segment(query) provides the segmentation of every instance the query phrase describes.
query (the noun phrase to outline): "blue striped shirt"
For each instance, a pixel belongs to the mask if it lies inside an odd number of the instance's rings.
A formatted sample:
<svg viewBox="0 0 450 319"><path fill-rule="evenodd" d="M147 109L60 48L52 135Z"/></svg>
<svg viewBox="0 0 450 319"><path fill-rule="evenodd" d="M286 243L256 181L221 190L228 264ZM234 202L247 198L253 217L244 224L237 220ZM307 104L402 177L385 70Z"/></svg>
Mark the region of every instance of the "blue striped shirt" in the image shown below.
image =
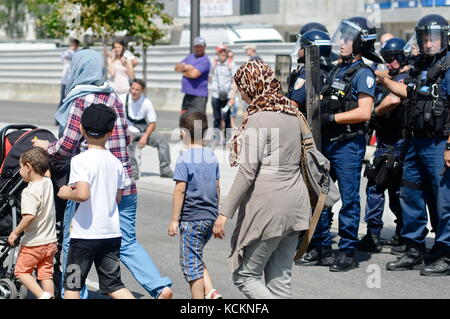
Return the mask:
<svg viewBox="0 0 450 319"><path fill-rule="evenodd" d="M210 148L190 148L182 153L177 160L173 180L187 183L183 208L181 216L181 221L217 220L218 212L218 196L216 186L216 181L220 179L218 162L214 153Z"/></svg>

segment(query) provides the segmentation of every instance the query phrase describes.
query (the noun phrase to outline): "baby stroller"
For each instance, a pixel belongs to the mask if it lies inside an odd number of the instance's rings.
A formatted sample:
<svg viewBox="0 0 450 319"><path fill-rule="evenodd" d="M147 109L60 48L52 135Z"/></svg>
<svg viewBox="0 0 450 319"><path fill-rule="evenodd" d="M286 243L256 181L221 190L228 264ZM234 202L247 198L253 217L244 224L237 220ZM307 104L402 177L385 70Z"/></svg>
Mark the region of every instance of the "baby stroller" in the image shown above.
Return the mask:
<svg viewBox="0 0 450 319"><path fill-rule="evenodd" d="M27 295L27 289L14 277L14 269L17 257L18 247L10 247L7 241L10 232L17 226L21 219L20 200L22 191L26 186L19 173L20 168L19 159L22 153L32 147L31 140L36 137L39 139L47 140L51 142L56 140L55 136L48 130L38 128L31 125L12 125L4 127L0 132L0 299L24 299ZM57 213L58 252L56 256L54 279L56 287L55 294L59 293L60 277L60 257L62 234L58 225L62 223L62 217L64 213L65 204L56 196L57 188L55 188L55 204Z"/></svg>

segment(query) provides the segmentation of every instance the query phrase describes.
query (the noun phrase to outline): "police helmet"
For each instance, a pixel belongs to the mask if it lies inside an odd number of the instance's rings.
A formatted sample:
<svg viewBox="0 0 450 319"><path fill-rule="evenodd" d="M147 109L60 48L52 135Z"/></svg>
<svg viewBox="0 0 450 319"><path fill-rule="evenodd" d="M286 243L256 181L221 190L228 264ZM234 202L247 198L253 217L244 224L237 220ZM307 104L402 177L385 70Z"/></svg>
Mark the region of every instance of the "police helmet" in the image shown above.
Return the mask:
<svg viewBox="0 0 450 319"><path fill-rule="evenodd" d="M355 55L360 54L366 58L374 62L381 63L384 61L376 54L374 46L377 36L376 27L370 27L366 18L362 17L353 17L351 18L342 20L338 28L332 38L332 43L335 49L339 51L341 57L345 60L351 60ZM346 43L352 43L352 53L342 53L341 46Z"/></svg>
<svg viewBox="0 0 450 319"><path fill-rule="evenodd" d="M304 48L310 45L315 45L319 47L320 55L321 56L329 58L331 54L332 47L329 34L325 32L317 30L310 30L303 34L301 38L300 44L300 48Z"/></svg>
<svg viewBox="0 0 450 319"><path fill-rule="evenodd" d="M299 31L297 35L296 34L297 39L296 43L291 52L291 55L293 59L297 59L298 64L299 63L304 63L304 56L302 57L298 57L298 50L302 49L301 45L301 41L302 35L309 31L315 30L319 30L328 34L328 30L327 29L323 24L315 22L311 22L302 26Z"/></svg>
<svg viewBox="0 0 450 319"><path fill-rule="evenodd" d="M328 31L326 27L323 24L315 22L311 22L302 26L299 31L299 35L302 35L309 31L314 30L319 30L323 32L328 33Z"/></svg>
<svg viewBox="0 0 450 319"><path fill-rule="evenodd" d="M416 39L419 50L421 54L428 56L433 56L448 50L449 32L449 27L448 20L442 16L437 14L430 14L421 18L416 25L415 30Z"/></svg>
<svg viewBox="0 0 450 319"><path fill-rule="evenodd" d="M393 38L386 41L381 48L380 53L385 62L386 63L391 64L395 60L399 62L399 67L395 69L389 70L390 75L397 75L400 69L407 64L407 55L404 49L406 45L406 41L400 38Z"/></svg>

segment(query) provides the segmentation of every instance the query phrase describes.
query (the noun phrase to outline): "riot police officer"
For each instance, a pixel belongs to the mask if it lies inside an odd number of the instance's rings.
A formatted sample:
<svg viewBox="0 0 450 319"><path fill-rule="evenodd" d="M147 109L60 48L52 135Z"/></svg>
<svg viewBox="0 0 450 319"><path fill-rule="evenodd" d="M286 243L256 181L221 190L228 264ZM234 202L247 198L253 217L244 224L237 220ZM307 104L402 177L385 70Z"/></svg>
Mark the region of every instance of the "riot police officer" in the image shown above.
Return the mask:
<svg viewBox="0 0 450 319"><path fill-rule="evenodd" d="M448 39L449 25L447 19L440 15L430 14L420 19L415 28L415 34L420 55L416 58L405 85L382 77L379 81L392 92L401 97L407 98L407 104L404 113L405 122L412 135L408 145L405 160L400 199L403 214L403 226L401 234L407 245L407 251L402 257L395 261L387 263L386 268L391 271L414 269L421 269L421 274L431 276L441 276L450 274L450 140L449 133L450 129L449 114L450 82L450 56L448 52ZM424 198L424 187L429 188L432 192L436 206L438 222L436 232L434 250L436 252L435 261L424 267L424 257L427 217Z"/></svg>
<svg viewBox="0 0 450 319"><path fill-rule="evenodd" d="M305 61L305 55L304 46L301 41L302 37L306 32L314 30L318 30L324 32L328 34L326 27L319 23L313 22L305 24L299 31L297 35L297 41L295 45L291 55L297 58L298 65L295 70L292 71L288 79L288 91L286 95L290 100L294 90L298 90L304 85L306 77L304 65Z"/></svg>
<svg viewBox="0 0 450 319"><path fill-rule="evenodd" d="M359 243L358 232L360 217L360 196L359 192L362 164L365 152L365 123L370 119L374 101L375 89L375 76L371 68L362 62L362 57L381 63L381 58L375 53L374 44L376 40L376 29L368 26L367 19L362 17L354 17L349 19L342 20L332 39L332 44L337 47L342 63L338 64L331 73L328 81L322 92L323 97L321 109L322 117L322 152L330 161L332 179L337 180L341 195L342 207L339 213L339 232L340 238L338 255L334 258L331 247L332 236L330 231L331 219L331 209L324 210L321 215L308 253L300 260L303 265L330 265L330 271L347 271L355 267L355 251Z"/></svg>
<svg viewBox="0 0 450 319"><path fill-rule="evenodd" d="M365 176L369 177L366 189L367 199L365 214L365 221L367 225L367 233L360 242L359 251L380 252L382 247L380 236L383 225L382 219L385 201L385 190L388 189L389 199L389 206L396 218L396 228L394 237L388 243L394 246L393 252L404 250L400 233L402 226L401 210L399 198L400 192L400 187L406 140L403 136L402 128L399 124L401 120L401 108L397 107L401 104L401 99L379 84L375 92L375 107L370 124L371 128L375 129L377 144L373 162L366 166ZM406 78L408 69L407 56L404 50L406 43L403 39L393 37L382 44L380 53L384 60L390 77L397 82L403 82Z"/></svg>
<svg viewBox="0 0 450 319"><path fill-rule="evenodd" d="M301 36L300 43L300 50L304 53L306 46L315 45L319 47L320 63L320 77L323 85L326 81L330 72L333 67L330 56L331 56L332 47L329 34L319 30L311 30L306 32ZM289 93L288 98L292 100L297 107L306 115L306 87L305 83L306 79L306 70L303 68L299 74L293 88ZM299 59L300 62L305 63L305 55Z"/></svg>

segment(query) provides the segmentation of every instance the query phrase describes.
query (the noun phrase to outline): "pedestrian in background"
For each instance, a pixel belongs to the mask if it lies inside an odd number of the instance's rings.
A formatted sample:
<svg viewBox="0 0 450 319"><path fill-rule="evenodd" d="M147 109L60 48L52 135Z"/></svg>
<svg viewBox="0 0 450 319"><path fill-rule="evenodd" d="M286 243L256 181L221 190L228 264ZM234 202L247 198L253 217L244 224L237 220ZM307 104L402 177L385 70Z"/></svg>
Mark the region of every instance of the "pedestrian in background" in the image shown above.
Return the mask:
<svg viewBox="0 0 450 319"><path fill-rule="evenodd" d="M160 171L160 176L164 178L173 178L173 173L170 167L171 160L170 153L170 147L164 135L156 131L156 113L149 98L144 95L146 85L144 81L140 79L133 79L129 94L120 96L125 108L128 126L131 137L131 142L128 148L133 173L133 177L136 181L140 176L141 150L147 145L156 147L158 151Z"/></svg>
<svg viewBox="0 0 450 319"><path fill-rule="evenodd" d="M128 44L126 44L125 47L124 57L128 60L130 60L132 65L133 69L139 64L138 60L134 54L128 49Z"/></svg>
<svg viewBox="0 0 450 319"><path fill-rule="evenodd" d="M220 177L219 168L216 156L211 149L203 147L204 141L204 135L208 127L206 114L202 112L190 111L181 115L179 123L183 143L188 146L188 150L184 151L177 160L174 177L176 184L173 194L172 218L168 230L168 236L174 236L178 234L177 229L180 228L180 263L185 279L189 283L193 299L221 299L222 297L213 286L211 278L205 264L203 255L205 246L211 237L214 223L218 214L220 191L219 181Z"/></svg>
<svg viewBox="0 0 450 319"><path fill-rule="evenodd" d="M233 79L234 100L235 103L233 104L231 108L230 119L231 128L235 129L236 125L236 120L239 109L239 98L237 94L237 88ZM232 50L228 49L228 60L236 64L234 60L234 53Z"/></svg>
<svg viewBox="0 0 450 319"><path fill-rule="evenodd" d="M248 44L244 46L245 54L249 57L249 61L254 60L261 60L262 62L262 58L256 53L257 47L255 44Z"/></svg>
<svg viewBox="0 0 450 319"><path fill-rule="evenodd" d="M70 72L70 66L72 59L73 55L78 51L80 44L79 40L74 38L73 38L71 39L70 40L70 45L69 49L63 52L61 56L61 60L63 64L63 70L61 84L61 92L60 96L61 96L58 108L62 105L62 101L63 101L66 95L65 88L66 90L66 86Z"/></svg>
<svg viewBox="0 0 450 319"><path fill-rule="evenodd" d="M214 116L214 129L219 130L224 130L226 141L226 130L231 127L231 109L235 103L235 95L236 91L233 76L237 68L234 62L228 58L228 48L224 45L218 45L215 49L218 58L214 60L211 74L212 94L212 105Z"/></svg>
<svg viewBox="0 0 450 319"><path fill-rule="evenodd" d="M183 113L189 110L194 110L206 112L206 107L208 96L208 77L211 65L209 58L205 53L206 43L204 39L200 37L198 37L193 40L194 53L187 56L181 62L176 64L175 71L183 74L182 83L182 91L185 95L183 99L181 112Z"/></svg>
<svg viewBox="0 0 450 319"><path fill-rule="evenodd" d="M308 229L311 209L309 197L300 168L301 144L301 131L297 117L298 111L282 93L280 83L275 77L273 70L266 64L259 60L252 60L241 66L237 71L234 78L242 97L249 105L249 115L231 141L230 165L235 166L239 165L239 169L230 191L214 226L214 237L223 239L225 222L233 217L239 207L237 222L231 240L232 249L230 259L234 284L249 298L255 299L276 298L292 298L291 286L293 261L300 231Z"/></svg>
<svg viewBox="0 0 450 319"><path fill-rule="evenodd" d="M113 44L113 48L111 54L107 59L108 63L108 71L111 77L111 85L116 93L119 95L128 93L130 86L130 82L134 77L135 75L133 67L132 59L127 59L125 55L126 45L124 41L115 41Z"/></svg>
<svg viewBox="0 0 450 319"><path fill-rule="evenodd" d="M255 44L248 44L244 46L244 48L245 54L249 57L249 61L255 60L259 60L263 61L261 57L258 54L257 56L256 50L257 48ZM247 119L248 115L248 111L247 110L249 105L243 100L242 102L243 112L243 122Z"/></svg>

